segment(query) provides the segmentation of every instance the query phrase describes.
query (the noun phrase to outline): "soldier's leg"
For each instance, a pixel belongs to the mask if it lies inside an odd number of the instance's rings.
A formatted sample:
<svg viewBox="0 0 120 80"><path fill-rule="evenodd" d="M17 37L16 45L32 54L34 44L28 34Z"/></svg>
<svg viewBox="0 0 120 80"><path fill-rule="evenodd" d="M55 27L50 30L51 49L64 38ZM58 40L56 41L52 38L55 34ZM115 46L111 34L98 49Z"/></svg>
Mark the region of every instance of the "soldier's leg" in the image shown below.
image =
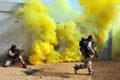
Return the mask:
<svg viewBox="0 0 120 80"><path fill-rule="evenodd" d="M4 67L7 67L11 65L12 60L11 59L7 59L4 65Z"/></svg>
<svg viewBox="0 0 120 80"><path fill-rule="evenodd" d="M27 68L23 59L21 55L19 55L19 58L22 64L23 69L24 68Z"/></svg>
<svg viewBox="0 0 120 80"><path fill-rule="evenodd" d="M15 65L16 58L12 58L11 63L13 65Z"/></svg>
<svg viewBox="0 0 120 80"><path fill-rule="evenodd" d="M89 75L93 74L94 72L94 70L92 68L92 63L90 59L88 62L88 69Z"/></svg>
<svg viewBox="0 0 120 80"><path fill-rule="evenodd" d="M78 65L76 64L74 67L74 71L76 75L78 73L76 72L80 69L88 68L87 67L87 63L86 58L84 62L85 63Z"/></svg>

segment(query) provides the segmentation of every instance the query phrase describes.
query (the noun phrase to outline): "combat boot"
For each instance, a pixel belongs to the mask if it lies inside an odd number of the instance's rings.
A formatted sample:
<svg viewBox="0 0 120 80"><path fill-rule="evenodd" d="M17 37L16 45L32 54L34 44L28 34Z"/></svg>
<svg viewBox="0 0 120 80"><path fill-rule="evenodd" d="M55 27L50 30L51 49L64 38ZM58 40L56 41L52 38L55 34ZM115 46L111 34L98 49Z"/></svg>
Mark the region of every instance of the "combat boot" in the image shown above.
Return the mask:
<svg viewBox="0 0 120 80"><path fill-rule="evenodd" d="M28 67L24 64L22 64L23 69L24 68L26 68Z"/></svg>
<svg viewBox="0 0 120 80"><path fill-rule="evenodd" d="M89 75L91 75L96 71L89 68L88 69Z"/></svg>
<svg viewBox="0 0 120 80"><path fill-rule="evenodd" d="M5 63L4 67L7 67L11 65L11 60L7 60Z"/></svg>
<svg viewBox="0 0 120 80"><path fill-rule="evenodd" d="M77 71L80 69L82 69L82 65L77 65L77 63L74 67L74 73L77 74Z"/></svg>

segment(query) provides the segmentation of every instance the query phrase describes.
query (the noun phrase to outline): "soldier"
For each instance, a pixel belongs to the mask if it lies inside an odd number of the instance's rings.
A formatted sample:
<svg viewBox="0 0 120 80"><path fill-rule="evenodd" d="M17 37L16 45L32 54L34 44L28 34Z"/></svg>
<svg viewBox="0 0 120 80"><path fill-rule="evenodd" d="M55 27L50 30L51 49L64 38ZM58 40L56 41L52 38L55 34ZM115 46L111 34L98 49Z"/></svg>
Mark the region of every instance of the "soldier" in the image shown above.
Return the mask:
<svg viewBox="0 0 120 80"><path fill-rule="evenodd" d="M8 50L7 59L4 66L6 67L11 65L12 63L14 66L15 62L15 61L17 58L21 61L22 65L23 68L27 68L23 59L21 55L21 53L25 50L21 50L17 49L17 46L16 45L12 45L10 49Z"/></svg>
<svg viewBox="0 0 120 80"><path fill-rule="evenodd" d="M74 71L76 75L77 73L77 72L79 69L88 68L89 75L95 72L94 71L92 68L92 63L90 57L91 55L95 55L96 53L93 48L92 45L93 39L92 35L89 35L87 39L83 39L83 37L79 44L81 48L80 49L81 53L82 52L84 59L84 64L77 65L77 63L74 67ZM82 41L83 40L85 41Z"/></svg>

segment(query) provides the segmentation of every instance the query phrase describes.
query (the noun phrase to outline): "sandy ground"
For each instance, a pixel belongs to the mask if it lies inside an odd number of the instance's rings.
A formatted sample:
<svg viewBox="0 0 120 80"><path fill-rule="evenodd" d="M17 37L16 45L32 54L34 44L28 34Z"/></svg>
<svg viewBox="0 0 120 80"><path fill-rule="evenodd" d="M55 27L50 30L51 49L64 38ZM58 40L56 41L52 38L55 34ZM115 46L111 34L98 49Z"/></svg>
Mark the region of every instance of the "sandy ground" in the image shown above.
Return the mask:
<svg viewBox="0 0 120 80"><path fill-rule="evenodd" d="M120 80L120 61L93 61L93 67L95 71L96 72L92 75L88 75L88 73L87 69L85 69L79 70L77 75L74 74L73 69L74 64L81 64L78 62L62 63L45 63L41 65L27 65L27 69L22 68L20 64L17 64L14 66L9 67L5 68L1 66L0 69L0 80Z"/></svg>

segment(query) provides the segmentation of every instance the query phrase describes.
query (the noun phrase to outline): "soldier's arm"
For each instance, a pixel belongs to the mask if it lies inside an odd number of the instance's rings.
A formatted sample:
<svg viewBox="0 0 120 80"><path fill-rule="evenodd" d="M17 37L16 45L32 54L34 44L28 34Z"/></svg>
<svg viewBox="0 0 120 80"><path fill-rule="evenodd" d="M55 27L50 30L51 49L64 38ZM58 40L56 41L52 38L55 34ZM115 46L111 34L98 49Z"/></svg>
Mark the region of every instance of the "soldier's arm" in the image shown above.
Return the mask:
<svg viewBox="0 0 120 80"><path fill-rule="evenodd" d="M92 42L89 41L87 47L89 51L93 54L95 54L95 52L92 47Z"/></svg>
<svg viewBox="0 0 120 80"><path fill-rule="evenodd" d="M10 56L14 56L14 52L13 54L11 50L8 50L9 57Z"/></svg>

